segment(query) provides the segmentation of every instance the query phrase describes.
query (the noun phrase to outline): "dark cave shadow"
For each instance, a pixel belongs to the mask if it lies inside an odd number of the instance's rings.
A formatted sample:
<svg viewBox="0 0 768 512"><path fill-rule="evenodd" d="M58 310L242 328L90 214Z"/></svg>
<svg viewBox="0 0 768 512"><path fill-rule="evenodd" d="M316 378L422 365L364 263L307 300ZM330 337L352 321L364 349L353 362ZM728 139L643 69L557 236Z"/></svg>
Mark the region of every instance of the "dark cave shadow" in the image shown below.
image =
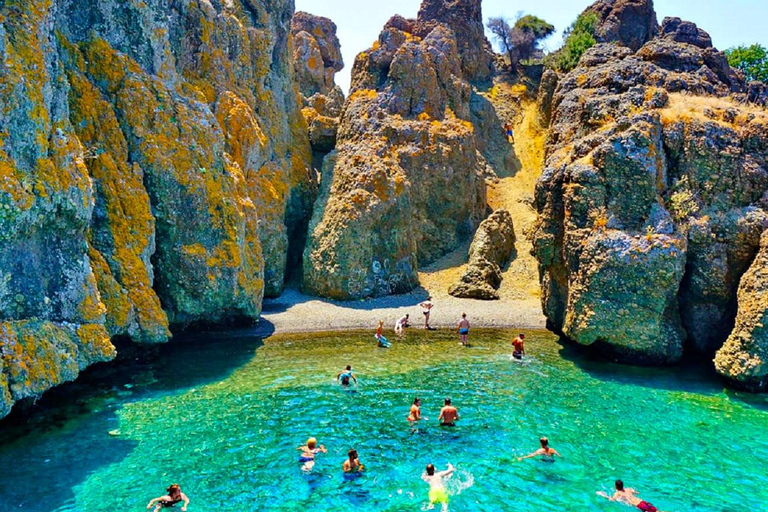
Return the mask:
<svg viewBox="0 0 768 512"><path fill-rule="evenodd" d="M725 386L712 367L708 367L702 360L685 361L677 365L661 366L643 366L620 363L604 356L591 347L581 346L563 336L559 336L557 342L561 347L559 354L563 359L573 362L576 366L598 380L672 391L681 391L711 396L723 392Z"/></svg>
<svg viewBox="0 0 768 512"><path fill-rule="evenodd" d="M22 509L43 512L58 509L74 498L73 488L85 481L90 474L105 466L119 462L132 452L137 442L110 435L119 425L118 411L127 403L147 398L177 393L224 379L253 360L264 337L274 332L273 324L263 320L254 327L224 331L204 331L181 333L165 345L148 347L118 346L120 356L116 361L93 365L81 373L77 380L52 389L36 402L19 403L0 423L0 467L17 469L3 472L0 481L0 510Z"/></svg>

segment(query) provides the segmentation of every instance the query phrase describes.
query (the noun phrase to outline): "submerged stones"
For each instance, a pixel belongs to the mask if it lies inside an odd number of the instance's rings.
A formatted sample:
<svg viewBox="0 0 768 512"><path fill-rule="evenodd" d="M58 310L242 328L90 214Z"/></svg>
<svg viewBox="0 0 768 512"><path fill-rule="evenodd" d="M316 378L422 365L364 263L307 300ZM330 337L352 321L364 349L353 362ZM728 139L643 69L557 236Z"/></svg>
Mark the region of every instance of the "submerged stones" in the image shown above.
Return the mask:
<svg viewBox="0 0 768 512"><path fill-rule="evenodd" d="M470 247L468 267L458 282L450 287L448 293L454 297L488 300L496 300L500 297L497 292L502 279L501 272L503 267L510 259L514 253L516 240L513 221L510 213L506 210L501 209L494 212L480 224Z"/></svg>

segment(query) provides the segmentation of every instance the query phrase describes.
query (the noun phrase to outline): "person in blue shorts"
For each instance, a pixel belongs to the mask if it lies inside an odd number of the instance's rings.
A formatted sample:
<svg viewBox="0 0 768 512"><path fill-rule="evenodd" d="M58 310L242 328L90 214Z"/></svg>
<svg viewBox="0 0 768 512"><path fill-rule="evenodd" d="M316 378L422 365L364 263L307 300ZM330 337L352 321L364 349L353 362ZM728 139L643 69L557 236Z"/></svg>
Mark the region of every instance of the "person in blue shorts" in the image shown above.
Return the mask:
<svg viewBox="0 0 768 512"><path fill-rule="evenodd" d="M468 336L470 327L470 323L467 319L466 313L462 313L462 317L458 324L457 331L460 337L460 344L466 346L468 345Z"/></svg>
<svg viewBox="0 0 768 512"><path fill-rule="evenodd" d="M319 453L327 453L327 449L322 445L317 446L317 439L313 437L310 437L305 445L298 447L297 450L301 450L302 454L298 460L302 464L302 471L308 472L312 470L315 464L315 456Z"/></svg>

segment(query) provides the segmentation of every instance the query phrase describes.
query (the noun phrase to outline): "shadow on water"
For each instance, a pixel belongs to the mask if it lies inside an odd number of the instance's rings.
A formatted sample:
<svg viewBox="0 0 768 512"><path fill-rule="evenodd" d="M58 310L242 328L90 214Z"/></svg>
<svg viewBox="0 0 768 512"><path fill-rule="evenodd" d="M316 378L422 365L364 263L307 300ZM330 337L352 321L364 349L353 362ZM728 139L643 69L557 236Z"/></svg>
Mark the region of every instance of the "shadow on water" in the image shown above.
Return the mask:
<svg viewBox="0 0 768 512"><path fill-rule="evenodd" d="M602 381L616 382L629 385L701 394L709 396L722 393L726 387L712 367L701 360L685 360L676 366L635 366L628 364L623 364L607 358L590 347L580 345L562 336L556 340L561 347L559 354L562 358L571 362L591 376Z"/></svg>
<svg viewBox="0 0 768 512"><path fill-rule="evenodd" d="M55 510L75 498L72 489L101 467L120 462L135 448L136 442L114 436L119 425L118 411L126 403L200 386L223 379L252 360L264 337L274 333L274 327L263 319L256 327L222 332L199 332L178 334L170 343L159 346L141 347L117 342L120 355L116 361L94 365L81 373L77 380L52 389L35 403L19 403L9 416L0 421L0 467L17 469L13 471L4 471L0 484L0 510L25 509ZM93 454L89 457L75 456L84 453ZM72 465L70 460L78 460L77 466Z"/></svg>

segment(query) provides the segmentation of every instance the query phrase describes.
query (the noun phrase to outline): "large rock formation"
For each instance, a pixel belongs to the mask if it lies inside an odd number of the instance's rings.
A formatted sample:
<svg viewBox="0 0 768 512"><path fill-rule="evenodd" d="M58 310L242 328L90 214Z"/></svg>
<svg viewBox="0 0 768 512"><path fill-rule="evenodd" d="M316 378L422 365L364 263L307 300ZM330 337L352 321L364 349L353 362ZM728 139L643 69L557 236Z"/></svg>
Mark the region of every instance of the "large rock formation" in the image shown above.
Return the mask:
<svg viewBox="0 0 768 512"><path fill-rule="evenodd" d="M765 113L724 98L745 92L744 84L727 63L723 54L712 47L709 36L692 24L672 18L664 20L658 35L634 52L631 47L603 43L586 52L576 70L561 78L553 99L547 162L535 194L540 220L535 237L535 253L540 262L544 310L552 326L582 344L596 344L612 355L634 362L672 362L681 358L684 348L711 356L722 345L734 325L739 281L758 251L760 236L768 224L764 194L768 187L768 134ZM611 30L623 35L623 21Z"/></svg>
<svg viewBox="0 0 768 512"><path fill-rule="evenodd" d="M599 42L608 43L615 42L636 51L656 35L658 28L657 20L653 5L653 0L599 0L587 9L587 11L596 13L598 17L598 26L594 38Z"/></svg>
<svg viewBox="0 0 768 512"><path fill-rule="evenodd" d="M231 317L258 318L263 294L281 291L291 233L305 223L311 199L310 156L306 125L299 110L287 37L294 2L144 2L48 0L10 0L0 4L0 114L3 130L0 135L0 349L4 360L0 380L0 416L14 403L73 377L86 365L114 357L110 336L125 336L147 344L168 339L170 325L220 321Z"/></svg>
<svg viewBox="0 0 768 512"><path fill-rule="evenodd" d="M481 223L476 232L469 250L469 259L467 268L459 281L450 287L449 294L461 298L469 298L485 300L496 300L500 297L497 292L502 280L502 269L510 259L515 249L515 236L513 220L509 212L503 209L497 210Z"/></svg>
<svg viewBox="0 0 768 512"><path fill-rule="evenodd" d="M496 137L502 137L497 117L486 102L472 105L474 96L463 69L459 48L469 49L483 30L478 1L441 1L442 9L434 8L435 2L425 1L417 21L396 17L389 21L373 47L357 56L353 69L351 94L343 110L336 150L326 158L322 173L321 192L311 221L304 261L304 290L340 300L406 292L418 284L418 264L429 263L457 247L470 236L486 213L484 175L493 172L480 150L486 147L477 141L494 125ZM442 20L471 25L472 31L455 31ZM464 19L470 7L472 17Z"/></svg>
<svg viewBox="0 0 768 512"><path fill-rule="evenodd" d="M310 139L313 151L317 153L320 160L334 148L339 121L344 98L341 88L334 83L334 75L344 67L339 41L336 35L336 25L329 19L302 12L296 12L292 18L291 31L294 45L293 60L297 84L303 100L303 114L309 126Z"/></svg>

